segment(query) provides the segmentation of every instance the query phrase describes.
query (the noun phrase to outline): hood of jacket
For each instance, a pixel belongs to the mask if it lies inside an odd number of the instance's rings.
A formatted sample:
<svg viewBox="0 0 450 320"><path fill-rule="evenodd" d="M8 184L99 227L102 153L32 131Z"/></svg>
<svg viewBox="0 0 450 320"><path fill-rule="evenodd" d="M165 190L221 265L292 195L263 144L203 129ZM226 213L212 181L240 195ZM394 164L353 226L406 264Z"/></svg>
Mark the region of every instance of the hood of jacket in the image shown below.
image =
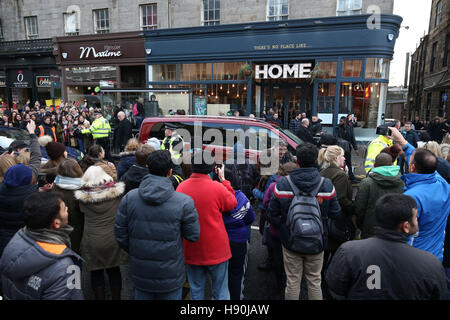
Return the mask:
<svg viewBox="0 0 450 320"><path fill-rule="evenodd" d="M412 173L406 174L402 176L402 180L405 182L405 186L408 190L409 189L419 184L433 184L437 182L438 181L443 181L443 178L439 175L437 171L433 172L435 173L429 174L420 174Z"/></svg>
<svg viewBox="0 0 450 320"><path fill-rule="evenodd" d="M312 168L301 168L293 170L290 174L291 178L293 182L298 188L304 192L309 192L313 190L317 185L320 181L321 177L317 168L310 167Z"/></svg>
<svg viewBox="0 0 450 320"><path fill-rule="evenodd" d="M24 233L21 228L14 236L10 242L14 245L9 246L9 250L3 253L0 266L0 273L4 273L7 278L14 279L21 279L37 273L53 264L58 260L67 257L76 257L82 259L67 247L60 255L57 255L44 251L37 243L27 236Z"/></svg>
<svg viewBox="0 0 450 320"><path fill-rule="evenodd" d="M149 204L154 205L158 205L163 203L169 199L175 191L172 182L168 177L164 177L148 174L142 181L139 187L139 194L144 201Z"/></svg>
<svg viewBox="0 0 450 320"><path fill-rule="evenodd" d="M128 182L138 182L142 181L144 176L145 176L150 173L149 172L147 167L142 167L138 165L132 165L126 173L122 176L121 181Z"/></svg>
<svg viewBox="0 0 450 320"><path fill-rule="evenodd" d="M400 166L396 165L391 165L393 166L384 166L373 168L371 172L377 173L383 176L388 177L393 177L397 176L400 171Z"/></svg>
<svg viewBox="0 0 450 320"><path fill-rule="evenodd" d="M384 189L388 189L401 187L405 186L403 180L401 179L400 168L399 166L384 166L378 167L373 169L369 174L369 178L373 180L379 186Z"/></svg>
<svg viewBox="0 0 450 320"><path fill-rule="evenodd" d="M113 186L100 190L94 190L84 189L75 191L75 198L81 202L87 204L92 204L105 202L111 200L113 200L122 196L125 190L125 184L122 182L117 182Z"/></svg>

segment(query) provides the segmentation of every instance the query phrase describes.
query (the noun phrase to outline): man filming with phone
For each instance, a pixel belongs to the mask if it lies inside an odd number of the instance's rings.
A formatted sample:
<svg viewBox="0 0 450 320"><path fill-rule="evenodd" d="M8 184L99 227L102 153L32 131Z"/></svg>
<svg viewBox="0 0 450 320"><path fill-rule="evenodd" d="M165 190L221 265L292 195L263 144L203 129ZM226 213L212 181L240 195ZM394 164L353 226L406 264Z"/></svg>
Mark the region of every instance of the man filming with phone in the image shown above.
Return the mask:
<svg viewBox="0 0 450 320"><path fill-rule="evenodd" d="M367 149L367 153L364 166L365 166L365 170L366 174L374 167L375 159L380 152L385 148L393 146L393 139L392 139L389 127L396 127L398 128L400 124L398 120L394 122L388 122L378 127L377 128L376 135L380 135L370 143Z"/></svg>

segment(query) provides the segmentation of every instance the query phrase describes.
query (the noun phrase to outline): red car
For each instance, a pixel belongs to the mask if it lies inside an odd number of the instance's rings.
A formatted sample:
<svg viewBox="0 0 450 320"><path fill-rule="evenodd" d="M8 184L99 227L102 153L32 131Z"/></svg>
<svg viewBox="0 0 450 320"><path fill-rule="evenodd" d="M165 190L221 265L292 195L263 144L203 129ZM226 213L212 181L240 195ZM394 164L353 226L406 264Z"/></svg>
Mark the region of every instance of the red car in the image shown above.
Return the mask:
<svg viewBox="0 0 450 320"><path fill-rule="evenodd" d="M262 151L270 148L276 145L279 139L285 141L288 146L288 151L295 155L295 148L303 142L294 134L288 130L260 119L254 119L243 117L209 116L181 115L179 116L149 117L144 120L141 127L139 135L139 139L142 143L146 143L149 138L155 137L161 141L165 138L164 129L164 123L170 122L175 124L179 127L178 131L180 134L180 129L185 129L190 133L191 141L184 139L185 147L192 150L195 135L199 135L201 131L202 148L213 151L218 161L222 153L222 161L225 161L231 153L236 142L243 137L246 155L251 159L257 159ZM195 130L194 122L198 128ZM209 132L208 129L216 129Z"/></svg>

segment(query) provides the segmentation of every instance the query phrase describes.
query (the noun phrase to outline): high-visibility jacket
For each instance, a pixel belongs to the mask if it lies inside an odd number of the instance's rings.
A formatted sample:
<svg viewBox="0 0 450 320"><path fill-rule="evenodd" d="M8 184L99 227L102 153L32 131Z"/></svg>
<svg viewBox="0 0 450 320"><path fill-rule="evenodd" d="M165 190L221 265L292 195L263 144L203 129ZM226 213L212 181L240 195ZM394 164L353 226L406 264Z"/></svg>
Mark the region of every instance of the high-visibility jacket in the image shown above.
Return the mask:
<svg viewBox="0 0 450 320"><path fill-rule="evenodd" d="M369 144L365 161L365 170L367 174L374 166L375 160L375 159L382 150L387 147L391 147L393 145L393 141L389 139L388 139L383 135L381 135L378 137Z"/></svg>
<svg viewBox="0 0 450 320"><path fill-rule="evenodd" d="M170 148L175 141L175 140L180 139L183 147L184 143L184 142L181 136L180 135L176 135L169 137L165 137L161 144L160 150L166 150L166 147L165 145L167 142L167 140L169 144L169 148L167 150L170 149ZM178 159L182 156L181 152L174 150L174 154L171 158Z"/></svg>
<svg viewBox="0 0 450 320"><path fill-rule="evenodd" d="M94 120L89 128L81 131L83 134L87 134L91 133L94 139L97 139L104 138L108 137L111 131L111 128L109 123L104 117L100 117L100 118Z"/></svg>
<svg viewBox="0 0 450 320"><path fill-rule="evenodd" d="M45 135L45 130L42 124L38 127L40 131L39 137L41 137ZM53 125L51 128L52 129L53 137L53 141L57 142L57 140L55 128Z"/></svg>

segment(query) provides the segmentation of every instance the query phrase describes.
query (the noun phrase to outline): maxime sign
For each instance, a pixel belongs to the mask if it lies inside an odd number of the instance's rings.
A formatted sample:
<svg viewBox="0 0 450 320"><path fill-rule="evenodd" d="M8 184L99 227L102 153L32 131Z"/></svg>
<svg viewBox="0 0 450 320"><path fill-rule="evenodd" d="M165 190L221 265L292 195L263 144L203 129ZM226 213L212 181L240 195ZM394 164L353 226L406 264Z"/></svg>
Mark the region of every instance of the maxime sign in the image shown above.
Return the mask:
<svg viewBox="0 0 450 320"><path fill-rule="evenodd" d="M88 47L80 46L80 59L87 58L91 55L91 53L94 58L103 58L114 57L118 57L122 56L122 53L120 49L120 45L110 46L112 45L105 45L103 49L105 50L101 51L97 51L94 47L90 46Z"/></svg>
<svg viewBox="0 0 450 320"><path fill-rule="evenodd" d="M312 63L298 63L294 64L278 64L268 65L270 64L262 65L255 65L255 79L284 79L295 78L299 79L304 78L310 78L310 73L312 69Z"/></svg>

